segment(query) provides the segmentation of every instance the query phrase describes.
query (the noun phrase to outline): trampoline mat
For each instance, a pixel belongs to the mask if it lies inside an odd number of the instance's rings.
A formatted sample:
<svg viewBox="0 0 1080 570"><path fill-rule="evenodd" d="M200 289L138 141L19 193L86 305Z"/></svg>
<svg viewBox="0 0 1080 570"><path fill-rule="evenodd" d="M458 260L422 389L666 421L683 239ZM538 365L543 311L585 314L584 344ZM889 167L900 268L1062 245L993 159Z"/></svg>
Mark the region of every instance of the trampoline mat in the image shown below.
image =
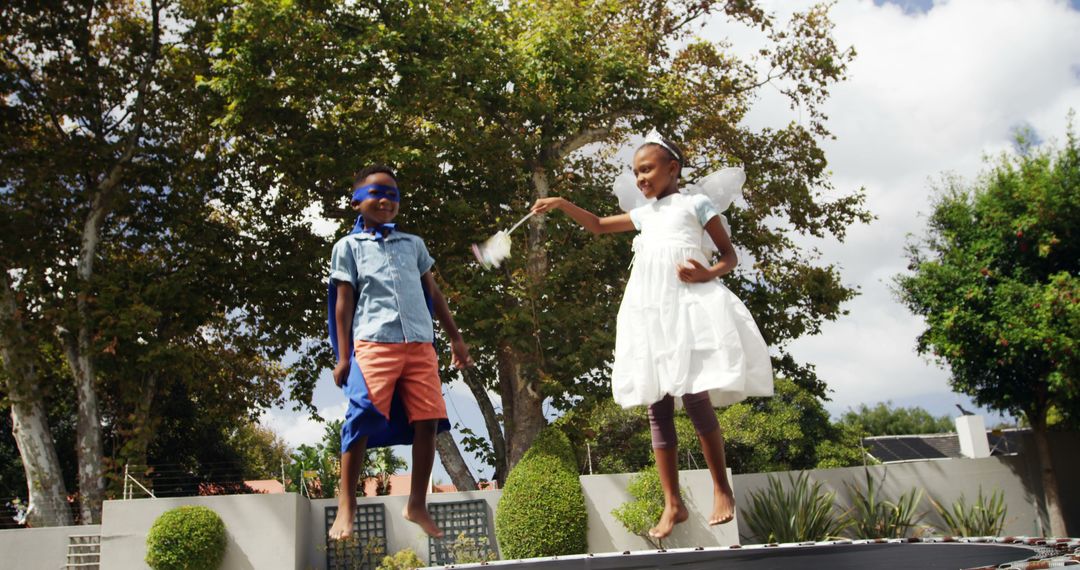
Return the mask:
<svg viewBox="0 0 1080 570"><path fill-rule="evenodd" d="M689 570L722 569L755 570L769 569L896 570L916 568L934 570L958 570L978 568L1009 567L1008 563L1022 564L1028 560L1063 554L1060 550L1034 544L1005 544L994 542L925 542L881 541L845 542L836 543L817 543L721 548L677 549L662 551L646 551L489 562L483 567L522 570L592 570L674 568ZM462 564L453 568L468 568L474 565Z"/></svg>

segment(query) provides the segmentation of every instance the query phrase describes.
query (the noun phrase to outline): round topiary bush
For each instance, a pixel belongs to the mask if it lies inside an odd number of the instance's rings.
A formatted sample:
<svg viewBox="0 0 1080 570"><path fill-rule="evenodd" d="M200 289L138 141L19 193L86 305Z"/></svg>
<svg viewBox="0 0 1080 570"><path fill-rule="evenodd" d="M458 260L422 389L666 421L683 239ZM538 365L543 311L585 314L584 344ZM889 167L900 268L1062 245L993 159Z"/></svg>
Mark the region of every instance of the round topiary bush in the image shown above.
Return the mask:
<svg viewBox="0 0 1080 570"><path fill-rule="evenodd" d="M181 506L163 513L152 525L147 538L147 564L155 570L216 570L220 565L225 553L226 545L225 525L220 517L210 508L199 506Z"/></svg>
<svg viewBox="0 0 1080 570"><path fill-rule="evenodd" d="M532 446L508 476L496 514L496 535L504 558L523 558L586 553L587 547L587 514L575 457L566 436L557 428L548 428L541 432Z"/></svg>

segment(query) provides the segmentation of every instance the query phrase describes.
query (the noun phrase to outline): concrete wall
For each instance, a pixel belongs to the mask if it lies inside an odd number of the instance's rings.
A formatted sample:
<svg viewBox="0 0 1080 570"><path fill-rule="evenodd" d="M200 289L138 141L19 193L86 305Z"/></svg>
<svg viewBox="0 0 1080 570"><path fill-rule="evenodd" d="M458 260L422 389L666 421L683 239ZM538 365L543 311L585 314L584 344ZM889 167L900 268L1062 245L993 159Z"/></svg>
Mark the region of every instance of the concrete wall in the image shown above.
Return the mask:
<svg viewBox="0 0 1080 570"><path fill-rule="evenodd" d="M153 522L165 511L184 505L200 505L214 510L224 521L228 540L223 570L250 570L303 568L302 564L308 555L306 545L298 537L308 521L309 510L306 498L293 494L272 495L239 495L106 501L102 515L101 540L102 567L117 570L146 569L146 536Z"/></svg>
<svg viewBox="0 0 1080 570"><path fill-rule="evenodd" d="M62 568L66 562L68 537L72 535L89 535L96 534L101 530L99 525L76 526L21 529L0 530L0 567L17 569L46 569L50 570Z"/></svg>
<svg viewBox="0 0 1080 570"><path fill-rule="evenodd" d="M106 501L101 526L0 530L0 566L16 568L58 568L64 565L68 535L101 533L102 568L121 570L148 568L144 562L146 533L158 515L179 505L205 505L223 517L229 536L224 568L228 570L280 569L325 570L326 526L324 510L334 499L310 501L296 494L279 495L247 495ZM962 494L971 502L981 485L986 494L998 489L1004 491L1008 512L1004 535L1046 535L1048 526L1041 508L1042 488L1031 442L1025 442L1025 453L1017 456L916 462L869 467L870 472L883 483L883 496L893 500L911 488L927 489L926 495L948 505ZM610 512L628 500L627 483L631 474L581 476L589 519L589 550L594 553L652 548L646 540L628 533ZM719 527L708 527L706 516L712 511L711 484L706 470L680 472L680 480L691 516L663 543L667 547L722 546L758 542L746 526L744 516ZM1051 434L1061 498L1071 536L1080 535L1080 471L1080 437L1076 434ZM360 498L361 503L385 504L389 554L410 547L426 561L429 543L420 529L400 517L406 496ZM863 467L811 471L810 478L837 492L837 508L842 511L850 507L850 498L843 482L864 485ZM429 503L481 499L487 501L492 543L497 550L493 531L494 515L502 491L429 494ZM768 474L743 474L732 477L737 503L743 509L750 507L750 493L767 485ZM941 523L925 497L922 508L928 514L923 523ZM786 481L787 473L773 473Z"/></svg>
<svg viewBox="0 0 1080 570"><path fill-rule="evenodd" d="M416 525L405 520L401 515L407 501L408 496L359 497L357 505L383 504L385 509L387 532L387 554L410 548L416 552L422 560L428 561L429 548L427 535ZM326 570L326 537L328 529L325 520L325 507L336 505L336 499L318 499L310 501L306 524L301 531L308 555L302 568L316 570ZM481 499L487 501L490 530L490 543L498 553L494 530L494 515L496 507L502 493L501 489L484 491L428 494L428 504Z"/></svg>
<svg viewBox="0 0 1080 570"><path fill-rule="evenodd" d="M652 549L653 545L644 538L630 533L611 513L616 508L633 499L626 489L632 474L616 474L612 475L587 475L580 478L584 491L589 524L588 535L588 550L593 553ZM735 522L710 527L707 522L713 507L711 476L707 470L690 470L680 472L680 484L690 516L687 521L677 526L671 536L663 541L664 548L675 548L705 546L729 546L739 544L737 513Z"/></svg>

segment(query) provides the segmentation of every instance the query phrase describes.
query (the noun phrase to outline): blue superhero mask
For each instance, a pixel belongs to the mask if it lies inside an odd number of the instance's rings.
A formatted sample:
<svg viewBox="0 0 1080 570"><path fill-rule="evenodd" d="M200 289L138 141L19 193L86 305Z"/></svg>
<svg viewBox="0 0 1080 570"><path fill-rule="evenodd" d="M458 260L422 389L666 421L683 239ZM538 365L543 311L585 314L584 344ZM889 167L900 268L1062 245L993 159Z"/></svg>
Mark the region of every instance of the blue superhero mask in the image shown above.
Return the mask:
<svg viewBox="0 0 1080 570"><path fill-rule="evenodd" d="M355 202L360 202L369 199L386 199L396 203L400 203L400 193L398 187L376 184L370 184L357 188L354 192L352 199Z"/></svg>

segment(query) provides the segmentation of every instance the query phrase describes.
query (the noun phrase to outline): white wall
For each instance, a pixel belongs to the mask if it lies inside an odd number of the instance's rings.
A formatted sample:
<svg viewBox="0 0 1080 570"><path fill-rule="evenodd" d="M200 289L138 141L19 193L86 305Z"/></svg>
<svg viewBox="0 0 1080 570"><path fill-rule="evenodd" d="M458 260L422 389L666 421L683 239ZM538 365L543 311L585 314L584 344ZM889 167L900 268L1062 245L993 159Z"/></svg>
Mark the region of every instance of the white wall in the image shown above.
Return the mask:
<svg viewBox="0 0 1080 570"><path fill-rule="evenodd" d="M111 570L125 570L146 569L146 537L153 522L165 511L184 505L201 505L213 510L224 520L228 541L222 570L251 570L303 568L302 564L308 553L299 548L303 543L297 539L301 525L308 522L308 511L307 499L295 494L279 494L271 495L256 494L252 495L239 495L106 501L103 510L101 530L102 567Z"/></svg>
<svg viewBox="0 0 1080 570"><path fill-rule="evenodd" d="M0 567L15 569L61 569L66 561L68 537L72 535L86 535L99 534L100 525L87 525L85 526L75 526L0 530Z"/></svg>
<svg viewBox="0 0 1080 570"><path fill-rule="evenodd" d="M223 517L229 538L223 570L325 570L325 507L334 504L335 499L310 500L295 494L277 495L247 495L106 501L101 527L90 526L0 531L0 566L7 568L59 568L64 562L68 535L101 532L102 567L111 570L144 569L146 533L158 515L179 505L205 505ZM922 488L946 505L963 494L971 502L981 485L985 492L1002 489L1009 509L1004 535L1042 535L1037 504L1041 496L1037 470L1028 455L918 462L869 467L877 479L886 474L883 495L893 500L911 488ZM630 474L581 476L589 520L589 550L594 553L652 548L644 539L629 534L610 512L630 499L626 489ZM663 545L667 547L724 546L753 542L743 517L724 525L709 527L706 522L712 506L711 483L707 470L681 471L680 480L691 516ZM360 502L385 504L389 554L410 547L425 561L428 551L427 537L417 527L400 517L406 496L361 498ZM811 480L824 482L825 488L837 491L837 510L847 509L851 504L843 482L863 484L863 467L811 471ZM429 494L429 503L482 499L488 503L491 528L501 491ZM745 474L732 477L737 503L743 509L750 507L749 492L766 486L767 474ZM1062 486L1069 486L1072 464L1061 466ZM928 500L924 500L923 510L930 514L925 522L937 521ZM786 480L787 473L774 473Z"/></svg>
<svg viewBox="0 0 1080 570"><path fill-rule="evenodd" d="M588 517L588 539L589 551L594 553L645 550L654 548L645 538L631 534L624 527L610 512L632 499L627 490L628 482L632 474L611 475L586 475L580 477L584 492ZM721 525L709 526L708 519L712 511L712 483L708 470L689 470L680 472L680 485L690 516L687 521L677 526L671 535L663 541L664 548L675 548L705 546L729 546L739 544L737 513L735 521Z"/></svg>

